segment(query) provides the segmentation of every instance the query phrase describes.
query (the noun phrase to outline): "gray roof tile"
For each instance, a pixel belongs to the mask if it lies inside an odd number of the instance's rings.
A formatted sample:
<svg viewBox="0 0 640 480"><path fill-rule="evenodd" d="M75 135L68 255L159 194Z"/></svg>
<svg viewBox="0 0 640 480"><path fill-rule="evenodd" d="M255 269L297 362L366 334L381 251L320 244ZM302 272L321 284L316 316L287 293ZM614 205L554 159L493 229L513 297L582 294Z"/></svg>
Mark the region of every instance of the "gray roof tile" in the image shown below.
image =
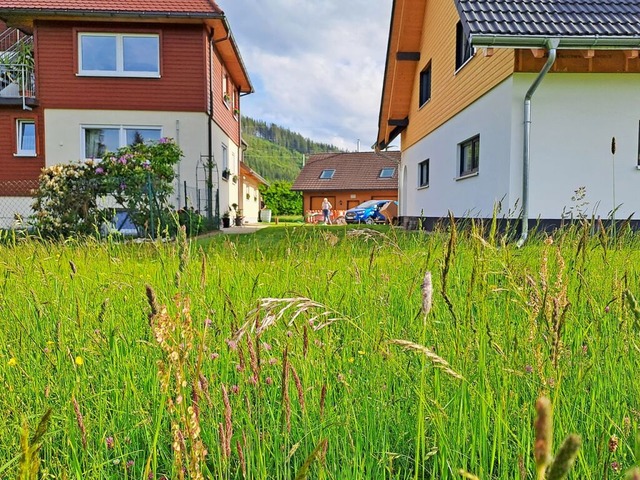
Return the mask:
<svg viewBox="0 0 640 480"><path fill-rule="evenodd" d="M486 35L575 36L640 36L640 0L456 0L459 11L471 34Z"/></svg>

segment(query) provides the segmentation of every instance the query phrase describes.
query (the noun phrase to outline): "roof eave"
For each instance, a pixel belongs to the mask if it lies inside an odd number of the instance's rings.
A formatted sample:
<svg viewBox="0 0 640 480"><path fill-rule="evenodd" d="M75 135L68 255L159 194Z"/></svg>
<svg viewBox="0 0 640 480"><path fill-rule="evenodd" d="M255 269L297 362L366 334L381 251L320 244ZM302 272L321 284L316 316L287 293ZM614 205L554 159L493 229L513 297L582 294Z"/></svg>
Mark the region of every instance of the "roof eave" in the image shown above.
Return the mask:
<svg viewBox="0 0 640 480"><path fill-rule="evenodd" d="M65 17L96 17L100 18L121 17L127 17L138 18L142 17L151 18L173 18L196 19L207 19L220 18L224 16L223 14L214 12L163 12L159 11L155 12L147 11L93 10L52 9L18 9L12 8L10 9L0 10L0 15L7 15L11 17L18 16L42 16Z"/></svg>
<svg viewBox="0 0 640 480"><path fill-rule="evenodd" d="M552 38L559 40L558 49L590 49L615 50L640 49L640 36L615 36L617 37L596 35L590 36L562 36L540 35L517 35L471 34L471 43L476 47L499 48L546 48Z"/></svg>

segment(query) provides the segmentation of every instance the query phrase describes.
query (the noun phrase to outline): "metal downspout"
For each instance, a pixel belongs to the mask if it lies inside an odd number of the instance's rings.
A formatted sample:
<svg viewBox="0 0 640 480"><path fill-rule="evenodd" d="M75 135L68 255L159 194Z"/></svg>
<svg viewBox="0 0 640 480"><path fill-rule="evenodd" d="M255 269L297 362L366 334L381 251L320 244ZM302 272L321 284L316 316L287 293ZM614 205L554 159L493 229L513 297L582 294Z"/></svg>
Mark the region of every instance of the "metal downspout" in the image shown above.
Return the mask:
<svg viewBox="0 0 640 480"><path fill-rule="evenodd" d="M521 236L517 243L517 247L521 247L527 239L528 235L529 209L529 175L530 153L531 115L531 99L544 78L555 62L559 43L559 39L550 39L547 44L548 52L548 58L544 66L526 93L524 101L524 127L523 150L523 176L522 199L522 225Z"/></svg>

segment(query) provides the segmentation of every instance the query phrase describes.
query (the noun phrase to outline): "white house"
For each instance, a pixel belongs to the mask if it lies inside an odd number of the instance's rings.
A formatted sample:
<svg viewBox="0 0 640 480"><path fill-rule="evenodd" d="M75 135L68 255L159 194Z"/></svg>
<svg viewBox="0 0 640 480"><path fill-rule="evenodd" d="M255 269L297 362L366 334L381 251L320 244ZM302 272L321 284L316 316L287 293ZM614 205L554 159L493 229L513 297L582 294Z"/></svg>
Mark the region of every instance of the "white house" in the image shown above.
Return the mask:
<svg viewBox="0 0 640 480"><path fill-rule="evenodd" d="M499 216L512 219L525 218L522 239L526 239L528 226L538 221L551 225L566 217L582 215L621 219L640 212L640 60L637 55L640 48L640 0L609 0L605 2L482 0L394 0L376 147L383 149L401 134L400 214L405 225L414 225L419 216L431 223L452 212L456 217L491 218L496 205L500 208ZM612 137L616 146L612 154Z"/></svg>

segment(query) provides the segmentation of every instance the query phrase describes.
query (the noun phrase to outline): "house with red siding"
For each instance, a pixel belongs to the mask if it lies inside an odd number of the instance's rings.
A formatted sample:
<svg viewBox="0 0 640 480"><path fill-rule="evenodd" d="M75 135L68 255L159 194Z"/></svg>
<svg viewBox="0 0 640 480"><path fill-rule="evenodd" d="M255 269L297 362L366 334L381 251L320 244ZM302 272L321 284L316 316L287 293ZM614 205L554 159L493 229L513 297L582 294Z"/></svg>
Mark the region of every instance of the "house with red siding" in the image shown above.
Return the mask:
<svg viewBox="0 0 640 480"><path fill-rule="evenodd" d="M169 136L177 141L185 155L176 170L175 207L188 206L217 217L240 198L239 185L229 180L240 173L241 149L240 116L240 96L254 91L224 12L211 0L95 0L80 2L73 0L0 0L0 21L7 25L4 32L0 26L0 51L32 45L34 61L18 84L0 76L0 131L9 133L0 135L0 197L25 197L36 183L40 170L49 165L93 158L140 140L150 141Z"/></svg>

